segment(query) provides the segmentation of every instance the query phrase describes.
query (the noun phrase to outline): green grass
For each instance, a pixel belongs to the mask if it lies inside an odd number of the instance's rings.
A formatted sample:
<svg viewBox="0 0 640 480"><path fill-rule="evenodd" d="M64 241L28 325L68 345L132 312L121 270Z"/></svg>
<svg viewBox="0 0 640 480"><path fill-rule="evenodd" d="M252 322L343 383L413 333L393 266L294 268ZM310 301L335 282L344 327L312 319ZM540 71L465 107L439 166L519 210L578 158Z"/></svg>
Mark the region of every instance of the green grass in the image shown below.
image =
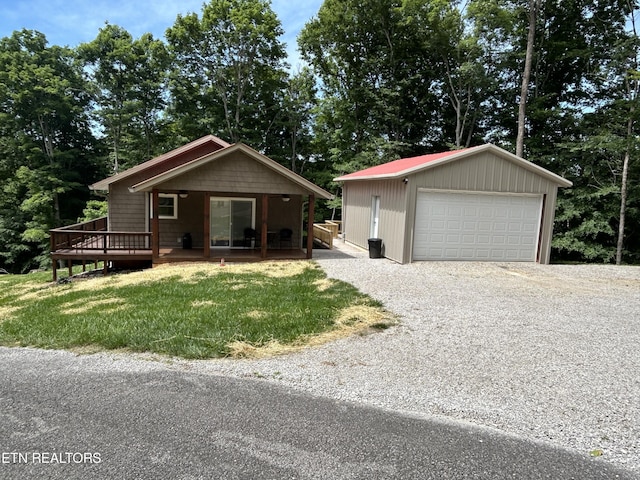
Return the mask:
<svg viewBox="0 0 640 480"><path fill-rule="evenodd" d="M392 322L379 303L357 291L353 286L336 280L328 280L320 268L312 262L280 262L220 267L212 264L182 265L55 285L50 283L50 272L18 276L8 275L0 276L0 345L83 350L122 349L190 358L206 358L245 354L242 345L257 349L273 345L298 348L336 331L353 332L354 323L360 330ZM346 312L347 321L340 321Z"/></svg>

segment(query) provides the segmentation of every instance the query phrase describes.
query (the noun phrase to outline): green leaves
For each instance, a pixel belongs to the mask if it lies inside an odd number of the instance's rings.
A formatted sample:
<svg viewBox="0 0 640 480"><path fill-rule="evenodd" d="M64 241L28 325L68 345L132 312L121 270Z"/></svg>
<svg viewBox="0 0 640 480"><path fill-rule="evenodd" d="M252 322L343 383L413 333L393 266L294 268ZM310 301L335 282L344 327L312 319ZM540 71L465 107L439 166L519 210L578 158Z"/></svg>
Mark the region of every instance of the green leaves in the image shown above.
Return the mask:
<svg viewBox="0 0 640 480"><path fill-rule="evenodd" d="M284 89L286 77L284 60L286 53L283 44L277 39L283 32L279 21L267 2L260 0L214 0L204 5L201 18L194 14L178 17L173 27L167 30L167 37L174 60L174 68L171 77L171 91L173 98L171 112L181 134L189 139L214 132L232 143L243 141L259 149L267 149L271 126L279 113L281 104L280 92Z"/></svg>

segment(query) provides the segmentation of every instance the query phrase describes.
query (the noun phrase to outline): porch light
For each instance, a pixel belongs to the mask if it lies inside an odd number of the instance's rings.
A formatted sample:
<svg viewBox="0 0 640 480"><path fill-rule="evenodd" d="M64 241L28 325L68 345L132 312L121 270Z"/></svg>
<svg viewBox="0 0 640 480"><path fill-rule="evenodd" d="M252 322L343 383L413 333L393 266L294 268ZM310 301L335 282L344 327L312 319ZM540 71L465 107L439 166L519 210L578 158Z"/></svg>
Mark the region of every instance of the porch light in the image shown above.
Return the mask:
<svg viewBox="0 0 640 480"><path fill-rule="evenodd" d="M289 202L290 200L290 195L286 194L282 195L282 201L285 202Z"/></svg>
<svg viewBox="0 0 640 480"><path fill-rule="evenodd" d="M183 199L187 198L188 196L188 192L185 190L180 190L179 193L179 197Z"/></svg>

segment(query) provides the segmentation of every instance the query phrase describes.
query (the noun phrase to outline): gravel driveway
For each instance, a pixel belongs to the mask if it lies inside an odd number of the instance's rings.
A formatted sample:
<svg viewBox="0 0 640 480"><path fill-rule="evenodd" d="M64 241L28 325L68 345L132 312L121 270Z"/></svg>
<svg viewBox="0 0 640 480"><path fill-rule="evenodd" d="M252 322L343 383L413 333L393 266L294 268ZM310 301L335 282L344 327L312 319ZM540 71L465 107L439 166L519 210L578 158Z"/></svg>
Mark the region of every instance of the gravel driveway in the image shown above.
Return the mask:
<svg viewBox="0 0 640 480"><path fill-rule="evenodd" d="M477 424L520 436L574 449L584 454L601 453L597 461L608 461L640 474L640 268L593 265L541 265L525 263L420 262L403 266L385 259L369 259L367 253L341 244L339 250L317 252L317 260L328 275L351 283L382 302L399 317L399 325L379 333L349 338L296 354L263 360L147 361L154 356L101 353L77 368L140 369L176 369L209 374L259 378L326 397L364 403L420 416L437 416Z"/></svg>
<svg viewBox="0 0 640 480"><path fill-rule="evenodd" d="M400 326L373 335L351 338L290 356L263 360L232 361L178 362L173 365L210 373L259 377L324 396L370 404L418 415L436 415L466 421L514 434L575 449L585 454L602 453L600 461L609 461L640 473L640 268L597 265L543 265L523 263L422 262L402 266L385 259L369 259L367 253L340 244L340 251L318 251L317 259L328 275L351 283L382 302L401 318Z"/></svg>

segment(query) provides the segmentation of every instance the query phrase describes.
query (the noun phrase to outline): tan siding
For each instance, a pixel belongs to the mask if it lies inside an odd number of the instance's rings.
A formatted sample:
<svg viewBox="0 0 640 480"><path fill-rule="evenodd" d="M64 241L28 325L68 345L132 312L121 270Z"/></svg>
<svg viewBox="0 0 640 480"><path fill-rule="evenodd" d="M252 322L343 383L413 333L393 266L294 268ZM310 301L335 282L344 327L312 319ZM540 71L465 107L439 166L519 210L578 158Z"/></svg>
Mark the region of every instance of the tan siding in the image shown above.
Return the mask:
<svg viewBox="0 0 640 480"><path fill-rule="evenodd" d="M477 156L464 159L414 174L411 178L413 185L422 188L496 192L529 193L547 193L548 189L554 184L533 172L524 169L513 163L495 156L488 152L483 152Z"/></svg>
<svg viewBox="0 0 640 480"><path fill-rule="evenodd" d="M404 239L403 262L411 262L411 257L415 218L415 206L418 188L449 190L542 194L546 196L540 248L540 263L548 263L550 254L550 244L553 226L553 219L555 208L557 185L549 180L514 163L488 152L483 152L478 155L463 159L417 173L410 177L410 189L407 213L407 233Z"/></svg>
<svg viewBox="0 0 640 480"><path fill-rule="evenodd" d="M490 152L481 152L474 156L446 163L437 167L410 175L408 185L404 186L401 179L385 180L351 181L344 184L343 213L345 236L347 241L366 248L369 235L371 210L371 199L373 195L379 195L381 199L381 213L379 235L383 239L386 249L385 255L389 258L404 263L411 262L415 217L415 209L418 189L543 194L545 199L545 207L541 230L541 241L539 251L539 262L548 263L551 249L550 245L557 192L557 185L539 174Z"/></svg>
<svg viewBox="0 0 640 480"><path fill-rule="evenodd" d="M345 204L343 229L346 241L368 249L368 239L370 235L370 228L372 196L380 196L380 214L378 235L383 241L385 257L402 262L402 249L405 225L406 186L400 180L363 182L350 182L344 185L344 194Z"/></svg>
<svg viewBox="0 0 640 480"><path fill-rule="evenodd" d="M139 193L133 194L129 192L127 186L123 184L111 184L110 189L108 203L109 227L110 231L141 232L146 230L145 193Z"/></svg>

